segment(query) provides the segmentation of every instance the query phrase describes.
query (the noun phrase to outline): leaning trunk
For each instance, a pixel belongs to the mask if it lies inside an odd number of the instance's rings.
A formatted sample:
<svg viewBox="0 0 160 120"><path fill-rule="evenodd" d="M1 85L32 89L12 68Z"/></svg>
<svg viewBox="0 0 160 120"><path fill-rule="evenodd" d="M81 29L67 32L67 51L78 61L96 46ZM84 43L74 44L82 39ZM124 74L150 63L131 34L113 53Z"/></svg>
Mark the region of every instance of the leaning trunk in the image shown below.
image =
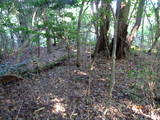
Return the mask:
<svg viewBox="0 0 160 120"><path fill-rule="evenodd" d="M140 1L137 13L136 20L135 24L134 25L128 38L128 42L130 42L130 45L132 43L137 32L141 24L142 17L143 13L144 3L145 5L145 0L140 0Z"/></svg>

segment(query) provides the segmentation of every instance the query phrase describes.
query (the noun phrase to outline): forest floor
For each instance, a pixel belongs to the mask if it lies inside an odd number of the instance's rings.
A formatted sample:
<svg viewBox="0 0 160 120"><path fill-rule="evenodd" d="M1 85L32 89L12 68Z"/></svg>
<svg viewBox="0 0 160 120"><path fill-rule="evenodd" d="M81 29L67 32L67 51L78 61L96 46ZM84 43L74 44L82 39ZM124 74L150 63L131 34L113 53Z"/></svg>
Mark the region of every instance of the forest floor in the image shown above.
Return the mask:
<svg viewBox="0 0 160 120"><path fill-rule="evenodd" d="M7 86L0 85L0 120L102 120L102 114L105 109L107 98L107 91L110 79L111 79L111 69L112 61L105 58L106 57L101 56L97 59L93 70L89 73L88 66L90 63L90 56L89 52L84 52L81 59L82 66L79 68L76 67L76 58L72 57L70 60L70 66L68 69L68 60L64 61L64 63L49 70L39 74L35 74L31 79L26 79L13 83L5 85ZM151 110L153 101L149 99L149 95L150 95L146 89L147 85L146 77L149 73L143 72L148 65L154 67L155 63L154 63L153 59L149 59L150 56L146 54L142 54L144 55L132 56L128 59L117 60L116 67L116 83L113 92L112 103L108 113L107 112L106 118L109 120L151 120L153 119ZM54 60L60 56L66 53L64 48L59 50L58 52L58 48L55 52L43 60ZM91 86L89 90L89 80L91 80ZM45 52L41 55L45 58ZM87 92L90 91L90 94ZM148 61L151 60L152 62Z"/></svg>

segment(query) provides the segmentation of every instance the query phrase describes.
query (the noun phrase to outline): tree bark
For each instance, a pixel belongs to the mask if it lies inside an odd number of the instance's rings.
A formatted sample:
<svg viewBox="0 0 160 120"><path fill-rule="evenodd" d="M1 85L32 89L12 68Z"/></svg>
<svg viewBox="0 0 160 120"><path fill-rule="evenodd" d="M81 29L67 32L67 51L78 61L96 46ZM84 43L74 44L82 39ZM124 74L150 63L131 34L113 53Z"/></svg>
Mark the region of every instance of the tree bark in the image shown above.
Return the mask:
<svg viewBox="0 0 160 120"><path fill-rule="evenodd" d="M49 55L52 51L52 44L50 36L50 29L48 25L46 27L46 31L45 36L47 40L46 41L47 49L47 53L49 53ZM47 23L48 19L46 12L46 10L47 9L43 8L43 14L42 12L44 23L44 24Z"/></svg>
<svg viewBox="0 0 160 120"><path fill-rule="evenodd" d="M110 12L109 11L108 3L104 1L102 1L100 11L100 16L99 16L101 19L103 23L101 23L99 30L96 35L97 35L97 41L94 54L102 52L104 52L107 57L111 56L110 55L109 48L109 43L108 34L110 21L109 16ZM107 11L108 12L107 14L103 11Z"/></svg>
<svg viewBox="0 0 160 120"><path fill-rule="evenodd" d="M49 55L52 51L52 44L51 39L49 33L50 35L50 30L51 29L47 28L46 29L47 36L46 34L47 41L46 39L47 45L47 53L49 53Z"/></svg>
<svg viewBox="0 0 160 120"><path fill-rule="evenodd" d="M158 1L158 5L157 8L154 9L156 21L157 25L156 23L157 26L156 27L155 39L151 47L148 52L149 53L151 53L156 44L157 43L160 36L160 31L159 33L160 29L160 25L159 16L160 5L160 1Z"/></svg>
<svg viewBox="0 0 160 120"><path fill-rule="evenodd" d="M18 10L18 12L21 14L18 14L17 18L19 22L19 24L22 29L22 30L18 32L19 34L18 45L19 47L23 46L23 45L27 39L28 40L29 40L29 36L28 29L30 27L28 27L30 23L29 21L30 15L30 13L32 13L31 11L33 10L31 9L26 8L28 7L28 3L27 5L23 3L27 2L25 1L14 1L15 6L17 6ZM28 43L27 48L29 45ZM29 11L31 12L28 12Z"/></svg>
<svg viewBox="0 0 160 120"><path fill-rule="evenodd" d="M144 10L146 17L150 26L149 29L151 32L151 37L147 38L150 39L152 39L148 42L148 46L151 44L153 44L154 38L154 32L151 20L149 18L147 15L147 14L146 10Z"/></svg>
<svg viewBox="0 0 160 120"><path fill-rule="evenodd" d="M142 29L141 34L141 39L140 48L143 49L144 47L143 42L144 44L144 23L145 17L144 15L142 22L142 26L141 31Z"/></svg>
<svg viewBox="0 0 160 120"><path fill-rule="evenodd" d="M119 36L118 31L118 27L119 23L118 19L120 14L120 10L121 0L117 0L117 7L116 14L117 14L114 18L114 39L113 44L112 59L112 78L109 89L109 95L110 99L109 97L110 100L112 98L112 94L113 88L115 84L115 81L116 77L115 79L116 71L115 67L116 61L116 50L117 52L116 48L117 50L117 44L118 46L117 42L119 38L117 37L119 37L118 34Z"/></svg>
<svg viewBox="0 0 160 120"><path fill-rule="evenodd" d="M83 0L81 6L79 13L78 21L77 28L77 62L76 60L77 63L76 64L78 68L80 65L80 55L81 57L80 48L80 32L81 24L83 9L85 1Z"/></svg>
<svg viewBox="0 0 160 120"><path fill-rule="evenodd" d="M40 52L41 54L40 49L40 39L39 35L37 35L38 39L36 42L37 46L37 52L39 58L40 56Z"/></svg>
<svg viewBox="0 0 160 120"><path fill-rule="evenodd" d="M27 32L27 29L28 27L26 19L28 18L24 17L26 16L22 14L22 15L19 16L19 23L20 25L23 29L20 34L20 38L19 41L20 39L19 43L20 45L18 46L22 46L25 42L27 39L28 41L29 36Z"/></svg>
<svg viewBox="0 0 160 120"><path fill-rule="evenodd" d="M127 40L127 35L128 31L127 33L128 26L127 22L129 14L130 4L130 2L126 3L125 5L125 3L121 3L121 5L118 18L118 26L117 43L116 56L118 59L125 58L127 54L127 53L129 50L129 46ZM112 43L111 43L110 48L111 54L113 51L113 40L115 39L112 39Z"/></svg>
<svg viewBox="0 0 160 120"><path fill-rule="evenodd" d="M116 10L116 14L115 16L112 7L111 10L112 8L112 12L114 19L114 37L113 44L112 59L112 72L111 77L112 75L112 80L110 82L108 92L108 96L107 107L104 112L104 116L105 116L111 104L112 94L116 79L116 67L115 69L116 63L116 51L117 47L118 33L118 22L119 22L118 20L120 13L121 0L117 0ZM107 118L103 117L104 120Z"/></svg>
<svg viewBox="0 0 160 120"><path fill-rule="evenodd" d="M136 21L133 27L129 36L128 37L128 42L131 44L132 43L137 32L141 24L142 17L143 13L144 3L145 5L145 0L140 0L140 1L137 13L136 20Z"/></svg>

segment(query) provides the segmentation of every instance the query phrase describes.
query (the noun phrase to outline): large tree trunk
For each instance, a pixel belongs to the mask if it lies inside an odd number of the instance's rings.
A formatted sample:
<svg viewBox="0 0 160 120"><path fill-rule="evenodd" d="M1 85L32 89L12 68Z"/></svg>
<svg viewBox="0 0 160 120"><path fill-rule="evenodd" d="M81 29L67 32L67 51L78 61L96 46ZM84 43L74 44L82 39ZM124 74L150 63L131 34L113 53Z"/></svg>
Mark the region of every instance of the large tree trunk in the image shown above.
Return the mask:
<svg viewBox="0 0 160 120"><path fill-rule="evenodd" d="M21 14L18 14L17 18L19 22L19 26L23 29L18 32L19 36L18 41L18 47L24 46L23 45L27 39L28 41L29 39L28 27L29 28L28 26L30 25L29 18L30 20L30 14L32 10L33 9L28 9L28 7L27 9L28 5L23 4L27 2L25 1L14 1L15 6L18 8L18 12ZM26 47L30 46L28 45L30 44L26 45Z"/></svg>
<svg viewBox="0 0 160 120"><path fill-rule="evenodd" d="M110 20L109 19L109 15L104 14L104 12L101 12L100 15L101 20L102 18L103 23L101 23L99 31L99 36L97 36L97 41L95 51L95 53L99 53L103 51L104 53L105 51L105 55L110 56L109 47L109 41L107 33L108 34ZM106 2L102 1L101 11L107 10L105 11L109 12L108 8L108 4Z"/></svg>
<svg viewBox="0 0 160 120"><path fill-rule="evenodd" d="M116 56L118 59L123 58L125 58L127 53L129 50L129 46L127 40L127 32L128 26L127 22L129 13L130 3L129 1L127 4L122 3L121 6L119 16L118 24L118 28L117 43ZM113 39L110 47L112 48L110 50L112 54L113 44Z"/></svg>
<svg viewBox="0 0 160 120"><path fill-rule="evenodd" d="M127 42L127 38L126 40L127 36L127 31L128 25L127 24L119 23L118 21L118 34L117 43L117 47L116 54L117 58L125 58L127 54L127 53L129 50L129 46Z"/></svg>
<svg viewBox="0 0 160 120"><path fill-rule="evenodd" d="M122 58L126 57L127 51L129 51L129 45L127 41L127 32L128 26L127 22L129 14L130 4L130 2L126 3L122 3L121 6L119 15L118 24L118 33L117 40L116 57L118 58ZM108 58L109 57L110 57L113 50L113 38L111 44L109 44L109 39L107 33L108 35L109 26L109 22L110 24L108 13L107 15L103 13L101 13L100 16L102 18L103 24L102 23L99 30L99 34L96 46L95 53L101 53L99 52L104 51ZM101 8L103 9L102 11L106 10L107 11L109 7L106 2L102 2L102 6Z"/></svg>

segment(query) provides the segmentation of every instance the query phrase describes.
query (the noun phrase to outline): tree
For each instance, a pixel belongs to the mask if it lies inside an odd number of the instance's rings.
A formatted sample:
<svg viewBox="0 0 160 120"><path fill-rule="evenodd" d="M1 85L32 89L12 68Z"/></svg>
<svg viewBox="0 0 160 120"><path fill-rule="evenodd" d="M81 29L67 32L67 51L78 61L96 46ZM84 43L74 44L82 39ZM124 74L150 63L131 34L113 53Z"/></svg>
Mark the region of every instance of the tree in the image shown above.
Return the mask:
<svg viewBox="0 0 160 120"><path fill-rule="evenodd" d="M16 16L18 21L19 26L18 27L19 30L17 34L18 34L18 42L17 40L18 44L19 47L24 46L24 42L25 44L27 40L30 41L29 38L30 38L29 29L31 25L31 14L33 10L33 7L29 5L30 4L26 1L28 0L17 0L19 1L14 1L15 9L17 9L18 14L17 12ZM29 46L29 41L28 44L25 45L25 47Z"/></svg>
<svg viewBox="0 0 160 120"><path fill-rule="evenodd" d="M110 17L109 3L103 0L101 4L101 6L99 10L97 7L97 9L99 13L97 13L97 17L100 17L99 26L95 25L95 29L97 38L97 41L95 49L95 54L98 53L102 52L100 51L107 52L105 53L108 57L110 53L109 50L109 43L108 34L110 21L109 17L110 19L109 15ZM96 2L96 6L98 6L99 2ZM94 24L96 24L95 22Z"/></svg>
<svg viewBox="0 0 160 120"><path fill-rule="evenodd" d="M141 24L141 22L144 8L143 10L145 2L145 1L146 0L140 0L137 12L136 21L133 27L129 36L128 37L128 42L131 44L132 43L137 32Z"/></svg>
<svg viewBox="0 0 160 120"><path fill-rule="evenodd" d="M80 65L80 55L81 57L80 52L80 32L81 24L83 9L85 1L83 0L81 5L78 18L77 31L77 67L81 66Z"/></svg>
<svg viewBox="0 0 160 120"><path fill-rule="evenodd" d="M102 24L100 24L100 28L98 30L99 36L98 34L97 41L95 51L98 53L102 51L106 51L105 52L107 56L107 57L111 56L113 49L113 43L114 37L111 41L111 43L109 42L108 33L110 25L110 9L109 4L111 4L105 1L102 1L101 10L99 13L101 18ZM127 39L126 40L127 34L127 29L128 27L127 22L129 13L130 3L131 2L125 3L127 2L123 2L121 5L119 18L118 19L118 35L117 44L118 42L116 53L117 58L122 58L126 56L125 52L128 48Z"/></svg>
<svg viewBox="0 0 160 120"><path fill-rule="evenodd" d="M107 107L110 107L111 103L112 93L115 83L116 77L115 79L116 73L116 68L115 70L116 60L116 56L117 42L119 36L117 35L119 35L118 32L118 24L119 26L118 21L119 23L118 19L120 15L121 4L121 0L117 0L116 7L116 14L115 16L112 7L111 10L113 15L114 21L114 38L113 43L112 58L112 78L109 85L108 96L108 100ZM104 111L104 115L105 115L108 109L108 108Z"/></svg>
<svg viewBox="0 0 160 120"><path fill-rule="evenodd" d="M154 9L154 11L156 22L156 26L155 39L151 47L148 52L149 53L151 53L156 44L157 43L160 36L160 31L159 33L160 29L160 21L159 17L160 5L160 1L158 1L157 5L157 9L152 2L151 0L152 5Z"/></svg>
<svg viewBox="0 0 160 120"><path fill-rule="evenodd" d="M130 47L135 35L138 30L139 27L141 23L142 13L143 15L143 9L145 1L146 0L140 0L139 6L137 12L136 21L134 25L128 38L127 40L128 31L128 27L129 13L130 9L131 1L126 2L126 1L121 2L120 13L119 12L118 25L118 34L117 45L116 54L117 58L123 58L127 56L127 52L128 52ZM105 14L101 14L101 11L99 11L99 13L102 19L102 23L99 29L98 28L99 34L100 35L96 38L98 39L97 42L95 50L98 54L101 51L106 51L107 56L111 56L111 54L113 50L113 42L114 38L111 40L109 40L107 35L110 25L109 27L109 22L110 16L108 15L107 17ZM108 2L104 1L102 1L101 6L102 4L101 8L106 9L104 10L108 13L107 9L109 9L108 5L106 5L106 3L109 4ZM109 42L110 41L112 42Z"/></svg>
<svg viewBox="0 0 160 120"><path fill-rule="evenodd" d="M118 19L118 32L117 41L117 45L116 54L117 58L122 58L126 57L126 55L129 49L129 46L127 40L127 34L128 26L127 21L129 16L130 2L129 0L129 2L125 3L127 2L121 2L121 3ZM111 54L113 50L113 41L112 39L111 48Z"/></svg>
<svg viewBox="0 0 160 120"><path fill-rule="evenodd" d="M116 71L115 68L116 60L115 62L116 58L116 55L117 43L119 35L118 37L119 34L118 31L119 30L118 27L119 24L117 23L119 22L118 19L120 15L121 4L121 0L117 0L116 11L116 17L112 11L112 13L114 17L114 39L113 43L112 58L112 63L113 61L112 66L112 78L109 89L109 99L111 99L112 95L113 88L115 84L115 75Z"/></svg>
<svg viewBox="0 0 160 120"><path fill-rule="evenodd" d="M45 35L46 39L47 51L49 53L53 52L52 51L52 44L50 34L51 31L50 30L48 19L47 12L46 13L46 8L43 8L42 14L44 23L44 26L46 26L45 30L46 28L45 32L46 31Z"/></svg>

